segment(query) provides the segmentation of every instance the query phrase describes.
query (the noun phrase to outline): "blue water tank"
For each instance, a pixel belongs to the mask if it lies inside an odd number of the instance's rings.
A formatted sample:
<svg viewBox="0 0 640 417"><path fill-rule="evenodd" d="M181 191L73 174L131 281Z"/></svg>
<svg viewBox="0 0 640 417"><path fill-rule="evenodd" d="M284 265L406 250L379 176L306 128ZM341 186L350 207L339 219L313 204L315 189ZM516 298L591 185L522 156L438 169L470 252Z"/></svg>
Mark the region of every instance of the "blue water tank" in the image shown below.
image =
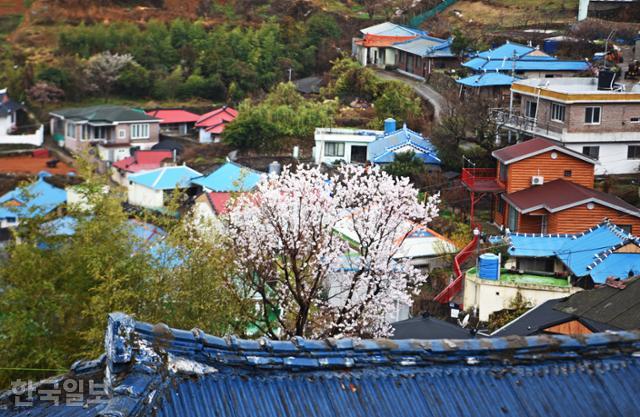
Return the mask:
<svg viewBox="0 0 640 417"><path fill-rule="evenodd" d="M391 118L387 118L384 122L384 133L387 134L391 133L395 131L396 131L396 123L395 119Z"/></svg>
<svg viewBox="0 0 640 417"><path fill-rule="evenodd" d="M492 280L498 280L500 272L500 260L499 256L491 253L487 253L480 256L478 262L478 274L479 278L483 279Z"/></svg>

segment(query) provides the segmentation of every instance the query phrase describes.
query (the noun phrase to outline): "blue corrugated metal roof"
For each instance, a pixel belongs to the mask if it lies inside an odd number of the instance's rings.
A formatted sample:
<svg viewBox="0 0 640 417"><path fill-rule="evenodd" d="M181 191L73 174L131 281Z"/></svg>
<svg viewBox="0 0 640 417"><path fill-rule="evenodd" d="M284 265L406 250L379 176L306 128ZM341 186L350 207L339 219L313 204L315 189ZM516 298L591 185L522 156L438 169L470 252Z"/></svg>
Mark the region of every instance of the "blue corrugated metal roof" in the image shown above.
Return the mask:
<svg viewBox="0 0 640 417"><path fill-rule="evenodd" d="M121 313L110 314L105 343L106 355L100 360L87 363L77 363L66 377L106 378L109 397L98 406L64 407L59 415L76 415L80 409L88 415L121 416L318 417L353 416L387 417L464 416L493 417L501 415L522 416L582 417L638 415L640 397L636 395L640 371L640 359L633 354L640 349L640 332L620 332L591 334L574 337L552 335L488 339L444 340L369 340L349 339L309 340L295 337L292 341L244 340L233 337L221 338L208 335L199 330L186 331L139 322ZM49 415L52 408L37 391L34 396L35 406L23 410L9 406L16 397L9 393L1 396L0 416L30 415L37 416Z"/></svg>
<svg viewBox="0 0 640 417"><path fill-rule="evenodd" d="M484 61L476 58L463 64L465 66L477 71L485 71L489 72L502 71L506 72L514 70L517 71L584 71L589 69L589 63L582 61L562 61L558 60L550 61L520 60L515 61L514 67L514 61L510 60Z"/></svg>
<svg viewBox="0 0 640 417"><path fill-rule="evenodd" d="M480 87L503 86L510 86L515 81L521 79L519 78L497 72L484 72L486 73L476 74L455 81L459 84L470 87Z"/></svg>
<svg viewBox="0 0 640 417"><path fill-rule="evenodd" d="M572 61L560 60L544 53L535 48L527 46L511 43L506 43L498 48L478 53L472 57L462 65L475 71L485 71L489 72L502 71L506 72L514 70L517 71L584 71L589 69L589 64L584 61Z"/></svg>
<svg viewBox="0 0 640 417"><path fill-rule="evenodd" d="M184 165L179 166L174 166L164 167L136 174L130 174L128 177L129 181L156 190L169 190L177 188L187 188L191 186L192 179L203 176L202 174Z"/></svg>
<svg viewBox="0 0 640 417"><path fill-rule="evenodd" d="M453 57L457 56L451 51L451 39L446 40L425 35L411 40L396 43L392 46L396 49L400 50L423 57Z"/></svg>
<svg viewBox="0 0 640 417"><path fill-rule="evenodd" d="M204 177L193 180L193 183L202 186L210 191L219 192L231 192L250 191L255 187L262 177L262 174L250 169L231 162L227 162L212 173Z"/></svg>
<svg viewBox="0 0 640 417"><path fill-rule="evenodd" d="M604 283L607 277L627 278L629 270L640 272L640 254L623 254L629 256L621 256L612 250L628 242L636 242L634 238L612 223L606 221L582 233L576 234L554 235L544 235L515 233L509 235L510 244L509 255L517 257L558 257L574 275L580 277L590 275L595 282Z"/></svg>
<svg viewBox="0 0 640 417"><path fill-rule="evenodd" d="M40 215L44 215L50 212L60 205L66 202L67 198L67 194L65 190L54 186L45 181L44 177L50 175L41 173L40 178L35 182L27 186L18 188L5 194L0 197L0 218L31 218Z"/></svg>
<svg viewBox="0 0 640 417"><path fill-rule="evenodd" d="M435 148L428 139L424 138L422 135L407 128L406 123L402 128L390 133L381 135L378 139L368 144L367 149L369 160L375 163L388 163L393 161L395 154L393 153L407 146L413 148L416 154L420 157L427 163L440 165L441 161L437 156L437 152Z"/></svg>

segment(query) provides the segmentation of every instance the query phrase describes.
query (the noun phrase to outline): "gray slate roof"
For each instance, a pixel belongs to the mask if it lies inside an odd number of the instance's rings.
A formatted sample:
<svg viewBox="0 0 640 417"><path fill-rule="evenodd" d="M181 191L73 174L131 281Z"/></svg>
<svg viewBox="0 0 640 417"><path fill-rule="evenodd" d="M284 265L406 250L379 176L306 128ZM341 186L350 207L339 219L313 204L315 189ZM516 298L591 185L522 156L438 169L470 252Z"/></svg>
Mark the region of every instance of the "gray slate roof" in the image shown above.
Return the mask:
<svg viewBox="0 0 640 417"><path fill-rule="evenodd" d="M146 121L159 121L159 119L148 115L141 110L133 109L125 106L113 105L99 105L90 107L74 108L70 108L62 109L51 112L51 115L62 117L67 120L110 123L119 122Z"/></svg>

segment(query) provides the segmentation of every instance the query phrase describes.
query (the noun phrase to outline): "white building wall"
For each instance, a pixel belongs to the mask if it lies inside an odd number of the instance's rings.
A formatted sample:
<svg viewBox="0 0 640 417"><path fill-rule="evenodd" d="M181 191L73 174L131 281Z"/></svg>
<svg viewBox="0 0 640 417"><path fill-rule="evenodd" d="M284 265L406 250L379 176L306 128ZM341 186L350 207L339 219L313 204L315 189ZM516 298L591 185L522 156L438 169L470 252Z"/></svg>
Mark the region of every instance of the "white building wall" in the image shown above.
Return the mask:
<svg viewBox="0 0 640 417"><path fill-rule="evenodd" d="M599 146L599 157L598 162L595 166L595 175L625 174L639 173L640 163L640 159L627 159L629 145L640 146L640 141L637 142L600 143L596 142L572 143L565 143L566 147L570 149L581 153L584 146Z"/></svg>
<svg viewBox="0 0 640 417"><path fill-rule="evenodd" d="M212 141L212 136L210 132L206 132L205 129L201 128L199 130L199 142L202 143L211 143Z"/></svg>
<svg viewBox="0 0 640 417"><path fill-rule="evenodd" d="M154 190L136 183L130 183L128 187L128 202L130 204L142 207L155 209L164 207L164 192L161 190Z"/></svg>
<svg viewBox="0 0 640 417"><path fill-rule="evenodd" d="M44 126L41 125L35 133L22 135L12 135L8 134L9 130L13 127L9 117L4 118L0 118L0 144L23 144L27 145L40 146L43 144L44 134Z"/></svg>
<svg viewBox="0 0 640 417"><path fill-rule="evenodd" d="M541 304L549 300L566 297L581 290L579 287L561 287L534 285L515 284L502 281L480 279L473 275L467 275L465 278L464 299L463 303L466 310L478 307L479 320L484 321L488 321L491 314L504 309L509 308L510 303L518 292L534 306Z"/></svg>

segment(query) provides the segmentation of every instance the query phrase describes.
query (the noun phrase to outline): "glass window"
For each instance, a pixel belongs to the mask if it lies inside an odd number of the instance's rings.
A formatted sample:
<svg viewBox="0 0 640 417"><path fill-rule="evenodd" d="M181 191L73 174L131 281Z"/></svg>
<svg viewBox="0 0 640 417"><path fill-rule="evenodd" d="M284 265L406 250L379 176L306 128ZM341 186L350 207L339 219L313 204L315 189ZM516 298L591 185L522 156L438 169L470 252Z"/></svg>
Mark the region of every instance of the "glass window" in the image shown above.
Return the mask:
<svg viewBox="0 0 640 417"><path fill-rule="evenodd" d="M66 136L72 138L76 138L76 127L75 123L69 122L67 122L66 125Z"/></svg>
<svg viewBox="0 0 640 417"><path fill-rule="evenodd" d="M144 123L146 124L132 124L131 127L131 138L134 139L139 139L148 138L149 136L149 124Z"/></svg>
<svg viewBox="0 0 640 417"><path fill-rule="evenodd" d="M121 139L126 137L126 130L124 129L118 129L118 137L121 138Z"/></svg>
<svg viewBox="0 0 640 417"><path fill-rule="evenodd" d="M328 142L330 143L325 143L325 156L332 157L343 157L344 155L344 150L345 144L341 142Z"/></svg>
<svg viewBox="0 0 640 417"><path fill-rule="evenodd" d="M499 166L499 178L501 182L506 183L508 178L508 166L501 162Z"/></svg>
<svg viewBox="0 0 640 417"><path fill-rule="evenodd" d="M93 138L96 139L106 139L106 127L104 126L96 126L94 127L93 128Z"/></svg>
<svg viewBox="0 0 640 417"><path fill-rule="evenodd" d="M565 106L560 104L554 103L552 103L551 108L551 118L553 121L564 122L565 120Z"/></svg>
<svg viewBox="0 0 640 417"><path fill-rule="evenodd" d="M594 159L598 159L599 157L599 146L583 146L583 148L582 153L585 155L590 157Z"/></svg>
<svg viewBox="0 0 640 417"><path fill-rule="evenodd" d="M601 108L599 107L586 107L585 110L585 124L600 124L601 118Z"/></svg>
<svg viewBox="0 0 640 417"><path fill-rule="evenodd" d="M510 231L512 232L516 232L517 230L518 218L518 213L516 209L513 206L509 205L508 216L507 226Z"/></svg>
<svg viewBox="0 0 640 417"><path fill-rule="evenodd" d="M572 175L572 170L564 170L564 177L571 177Z"/></svg>
<svg viewBox="0 0 640 417"><path fill-rule="evenodd" d="M537 103L534 101L528 101L526 105L526 116L530 118L536 118L537 112Z"/></svg>
<svg viewBox="0 0 640 417"><path fill-rule="evenodd" d="M627 159L640 159L640 146L638 145L629 145L628 148Z"/></svg>
<svg viewBox="0 0 640 417"><path fill-rule="evenodd" d="M640 117L631 117L630 119L630 123L640 123Z"/></svg>

